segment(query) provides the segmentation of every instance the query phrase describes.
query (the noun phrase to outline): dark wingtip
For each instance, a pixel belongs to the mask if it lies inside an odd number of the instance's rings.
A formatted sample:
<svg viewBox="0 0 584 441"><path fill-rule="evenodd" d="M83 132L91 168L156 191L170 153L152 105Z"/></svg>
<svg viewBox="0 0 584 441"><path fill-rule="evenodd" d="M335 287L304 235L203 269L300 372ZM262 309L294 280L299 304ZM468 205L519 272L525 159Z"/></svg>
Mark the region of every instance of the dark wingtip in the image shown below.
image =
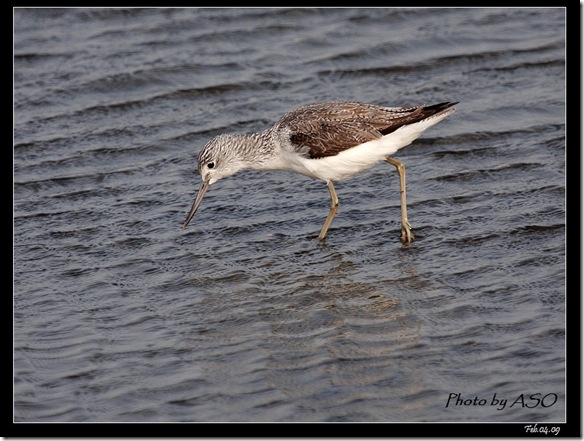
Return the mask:
<svg viewBox="0 0 584 441"><path fill-rule="evenodd" d="M425 111L436 113L449 108L457 104L459 104L459 102L444 102L437 104L428 106L424 106L424 111L427 112Z"/></svg>
<svg viewBox="0 0 584 441"><path fill-rule="evenodd" d="M454 106L460 102L443 102L438 104L427 106L422 107L421 119L425 119L438 114Z"/></svg>

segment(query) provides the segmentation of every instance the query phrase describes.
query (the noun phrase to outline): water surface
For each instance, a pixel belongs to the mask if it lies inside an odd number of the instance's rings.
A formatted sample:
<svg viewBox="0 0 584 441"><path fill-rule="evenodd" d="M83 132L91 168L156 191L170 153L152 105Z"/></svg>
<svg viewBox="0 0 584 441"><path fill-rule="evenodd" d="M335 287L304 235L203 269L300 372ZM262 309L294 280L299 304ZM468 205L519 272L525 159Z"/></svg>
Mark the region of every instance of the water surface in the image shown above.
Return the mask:
<svg viewBox="0 0 584 441"><path fill-rule="evenodd" d="M14 422L176 422L180 421L369 422L565 422L565 10L561 8L375 9L32 9L14 9ZM201 181L196 171L196 153L212 136L225 132L262 131L295 105L335 98L396 106L460 100L456 112L396 155L407 167L409 216L417 240L407 247L400 243L399 183L394 168L385 164L336 185L341 205L324 243L316 239L328 210L329 198L325 183L283 172L244 172L213 185L188 230L181 227ZM511 405L519 396L548 395L547 407ZM485 405L457 405L451 394L487 400ZM494 397L509 400L504 409L491 404Z"/></svg>

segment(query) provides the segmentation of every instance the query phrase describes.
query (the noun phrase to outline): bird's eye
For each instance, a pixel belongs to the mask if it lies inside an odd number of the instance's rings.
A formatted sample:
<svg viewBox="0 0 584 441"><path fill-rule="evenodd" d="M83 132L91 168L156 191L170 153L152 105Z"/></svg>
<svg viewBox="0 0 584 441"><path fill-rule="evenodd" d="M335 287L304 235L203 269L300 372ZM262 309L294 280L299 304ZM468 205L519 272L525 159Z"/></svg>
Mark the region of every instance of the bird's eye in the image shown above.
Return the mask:
<svg viewBox="0 0 584 441"><path fill-rule="evenodd" d="M207 165L207 166L209 169L213 169L215 167L215 163L213 162L209 162Z"/></svg>

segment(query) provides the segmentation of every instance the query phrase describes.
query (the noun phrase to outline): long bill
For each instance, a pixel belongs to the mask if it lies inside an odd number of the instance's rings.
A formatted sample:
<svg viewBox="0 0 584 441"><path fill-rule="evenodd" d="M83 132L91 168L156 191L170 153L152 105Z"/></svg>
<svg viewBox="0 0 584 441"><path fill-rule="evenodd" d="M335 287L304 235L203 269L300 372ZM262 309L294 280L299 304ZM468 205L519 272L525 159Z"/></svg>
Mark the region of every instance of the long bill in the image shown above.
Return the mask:
<svg viewBox="0 0 584 441"><path fill-rule="evenodd" d="M195 214L197 210L201 204L202 200L210 185L209 180L205 180L199 190L195 200L189 213L183 225L183 228L186 228Z"/></svg>

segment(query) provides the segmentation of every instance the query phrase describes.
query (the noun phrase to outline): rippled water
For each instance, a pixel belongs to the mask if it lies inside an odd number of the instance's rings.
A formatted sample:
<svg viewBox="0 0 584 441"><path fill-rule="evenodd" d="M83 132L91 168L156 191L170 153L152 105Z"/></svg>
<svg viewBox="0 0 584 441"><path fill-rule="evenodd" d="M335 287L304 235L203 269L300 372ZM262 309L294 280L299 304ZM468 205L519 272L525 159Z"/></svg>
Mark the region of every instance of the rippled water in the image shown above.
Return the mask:
<svg viewBox="0 0 584 441"><path fill-rule="evenodd" d="M470 422L565 421L565 9L484 9L31 9L14 9L14 422L155 421L310 421ZM325 183L283 172L244 172L213 185L188 230L181 227L200 182L195 163L198 150L216 133L262 131L295 105L336 98L391 105L461 101L456 112L397 155L407 166L409 215L417 240L407 247L400 244L399 186L395 169L385 164L337 185L341 206L324 243L315 239L328 212L329 198ZM533 394L548 398L534 407ZM477 396L485 405L464 405ZM505 409L492 400L508 399Z"/></svg>

